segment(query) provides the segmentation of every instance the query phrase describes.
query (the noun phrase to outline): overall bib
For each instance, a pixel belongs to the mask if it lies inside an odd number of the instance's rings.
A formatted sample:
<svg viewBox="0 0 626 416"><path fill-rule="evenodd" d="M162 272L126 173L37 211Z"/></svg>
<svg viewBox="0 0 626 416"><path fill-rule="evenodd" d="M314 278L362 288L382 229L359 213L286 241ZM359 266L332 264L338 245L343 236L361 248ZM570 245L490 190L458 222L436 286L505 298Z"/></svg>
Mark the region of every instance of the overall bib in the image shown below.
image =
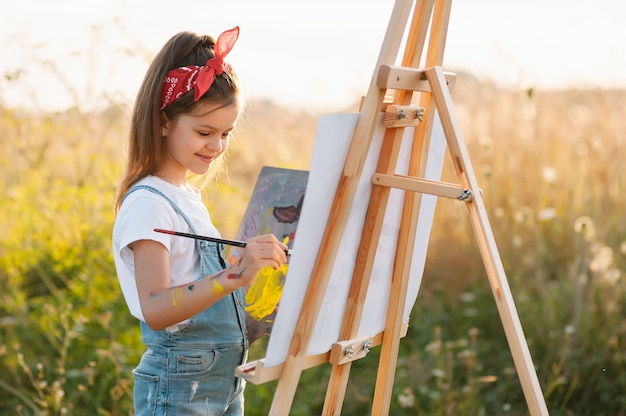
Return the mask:
<svg viewBox="0 0 626 416"><path fill-rule="evenodd" d="M140 322L141 338L147 349L134 372L134 404L136 416L151 415L185 415L230 416L243 414L243 392L245 381L234 377L235 368L244 363L247 357L248 341L246 335L243 289L238 289L192 318L177 331L153 330L144 322ZM214 274L227 267L221 244L196 239L196 246L201 258L202 277ZM187 223L195 235L195 229L181 209L163 193L150 186L139 185L130 189L126 195L142 188L162 196Z"/></svg>

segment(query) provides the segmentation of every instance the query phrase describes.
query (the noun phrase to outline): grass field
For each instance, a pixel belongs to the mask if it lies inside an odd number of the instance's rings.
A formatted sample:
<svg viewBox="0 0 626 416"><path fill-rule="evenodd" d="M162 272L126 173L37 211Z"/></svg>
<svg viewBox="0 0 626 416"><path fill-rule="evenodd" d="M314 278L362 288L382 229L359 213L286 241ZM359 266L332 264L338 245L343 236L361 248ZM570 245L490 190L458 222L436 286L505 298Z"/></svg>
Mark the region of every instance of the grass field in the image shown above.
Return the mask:
<svg viewBox="0 0 626 416"><path fill-rule="evenodd" d="M552 415L626 415L626 294L623 274L626 266L626 169L622 168L626 155L626 91L505 91L461 73L454 96L456 111L487 206L488 213L545 398ZM110 248L115 186L123 170L124 144L129 112L124 104L114 104L100 114L84 113L76 109L54 113L34 113L8 106L0 99L0 230L0 414L47 415L127 415L132 407L132 371L142 351L136 322L129 316L117 283ZM441 200L437 207L422 288L412 315L408 336L402 341L391 407L392 415L525 415L527 408L466 212L461 203ZM308 170L315 134L316 116L274 106L271 102L254 101L241 122L219 179L205 188L204 198L218 228L226 238L234 236L262 165ZM369 415L379 349L354 364L343 414ZM328 368L323 366L305 371L293 408L293 415L320 415ZM247 387L247 413L264 416L272 399L273 383ZM443 179L454 181L447 159ZM250 352L262 355L261 345Z"/></svg>

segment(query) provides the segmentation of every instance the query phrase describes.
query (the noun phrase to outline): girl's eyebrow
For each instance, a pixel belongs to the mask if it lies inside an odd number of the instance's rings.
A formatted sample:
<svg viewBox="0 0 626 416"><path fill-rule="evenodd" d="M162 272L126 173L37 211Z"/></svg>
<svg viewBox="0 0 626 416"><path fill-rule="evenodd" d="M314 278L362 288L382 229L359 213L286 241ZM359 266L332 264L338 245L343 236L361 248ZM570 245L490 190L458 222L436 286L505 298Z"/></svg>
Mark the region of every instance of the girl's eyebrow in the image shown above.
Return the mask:
<svg viewBox="0 0 626 416"><path fill-rule="evenodd" d="M212 125L209 124L199 123L198 122L197 127L199 127L207 129L216 129L216 127Z"/></svg>
<svg viewBox="0 0 626 416"><path fill-rule="evenodd" d="M212 125L208 124L201 123L197 124L197 127L214 130L221 130L216 127ZM235 127L236 126L232 126L228 128L223 131L232 131Z"/></svg>

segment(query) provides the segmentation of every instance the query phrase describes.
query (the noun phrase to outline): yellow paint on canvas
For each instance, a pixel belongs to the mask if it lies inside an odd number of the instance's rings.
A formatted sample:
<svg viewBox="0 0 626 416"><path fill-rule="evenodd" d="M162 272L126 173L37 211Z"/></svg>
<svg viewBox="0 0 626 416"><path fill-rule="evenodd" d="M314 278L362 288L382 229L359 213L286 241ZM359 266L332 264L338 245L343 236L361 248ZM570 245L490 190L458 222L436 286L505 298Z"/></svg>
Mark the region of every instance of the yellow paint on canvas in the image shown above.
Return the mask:
<svg viewBox="0 0 626 416"><path fill-rule="evenodd" d="M289 266L285 264L277 270L272 267L267 267L261 270L258 275L249 288L246 294L246 305L245 309L253 319L259 321L273 312L278 304L282 295L286 274Z"/></svg>

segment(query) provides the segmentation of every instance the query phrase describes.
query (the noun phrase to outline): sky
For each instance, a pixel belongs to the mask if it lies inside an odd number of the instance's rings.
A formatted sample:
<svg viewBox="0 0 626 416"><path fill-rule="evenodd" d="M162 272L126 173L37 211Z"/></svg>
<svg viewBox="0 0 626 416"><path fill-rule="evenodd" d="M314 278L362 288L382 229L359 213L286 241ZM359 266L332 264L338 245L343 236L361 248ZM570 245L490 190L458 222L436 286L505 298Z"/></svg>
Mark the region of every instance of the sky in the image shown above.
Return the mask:
<svg viewBox="0 0 626 416"><path fill-rule="evenodd" d="M78 103L88 109L112 101L132 102L150 60L172 35L184 29L214 35L238 25L241 29L239 40L227 59L235 68L247 96L256 99L268 99L280 105L315 112L333 112L352 107L367 92L395 0L230 0L226 1L194 0L171 1L155 0L20 0L3 9L0 19L0 104L62 110ZM626 88L626 1L617 0L453 0L443 65L445 71L468 72L481 79L490 79L502 87L551 89L572 88Z"/></svg>

